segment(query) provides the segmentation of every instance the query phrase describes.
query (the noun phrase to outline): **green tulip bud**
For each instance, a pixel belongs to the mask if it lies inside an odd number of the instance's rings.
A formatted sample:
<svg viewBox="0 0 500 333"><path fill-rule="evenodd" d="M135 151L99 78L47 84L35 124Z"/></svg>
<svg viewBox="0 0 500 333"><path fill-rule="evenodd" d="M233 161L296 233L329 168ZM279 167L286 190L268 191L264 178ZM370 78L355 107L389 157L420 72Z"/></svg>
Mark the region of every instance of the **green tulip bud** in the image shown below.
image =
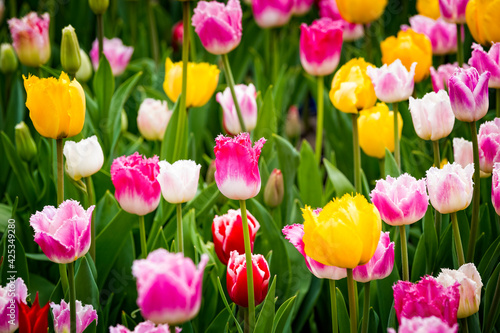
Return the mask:
<svg viewBox="0 0 500 333"><path fill-rule="evenodd" d="M264 193L264 201L267 206L274 208L278 206L282 203L284 195L284 185L282 173L279 169L274 169L271 174L266 185Z"/></svg>
<svg viewBox="0 0 500 333"><path fill-rule="evenodd" d="M77 36L74 28L70 25L69 25L62 29L61 56L61 63L63 68L66 72L74 75L79 69L81 64L80 48Z"/></svg>
<svg viewBox="0 0 500 333"><path fill-rule="evenodd" d="M122 109L121 112L121 132L123 133L127 131L128 129L128 118L126 113L124 109Z"/></svg>
<svg viewBox="0 0 500 333"><path fill-rule="evenodd" d="M89 0L89 4L92 11L97 15L103 14L107 9L109 5L109 0Z"/></svg>
<svg viewBox="0 0 500 333"><path fill-rule="evenodd" d="M93 70L91 62L89 57L86 53L86 52L81 49L80 48L80 53L81 63L80 67L76 73L75 75L76 79L80 82L86 82L91 78Z"/></svg>
<svg viewBox="0 0 500 333"><path fill-rule="evenodd" d="M2 43L0 47L0 68L1 72L5 74L12 73L17 70L18 66L18 60L16 56L15 52L11 44L6 43Z"/></svg>
<svg viewBox="0 0 500 333"><path fill-rule="evenodd" d="M15 126L15 141L18 153L21 158L22 159L27 162L31 161L37 154L37 148L35 143L32 137L29 129L27 125L22 121Z"/></svg>

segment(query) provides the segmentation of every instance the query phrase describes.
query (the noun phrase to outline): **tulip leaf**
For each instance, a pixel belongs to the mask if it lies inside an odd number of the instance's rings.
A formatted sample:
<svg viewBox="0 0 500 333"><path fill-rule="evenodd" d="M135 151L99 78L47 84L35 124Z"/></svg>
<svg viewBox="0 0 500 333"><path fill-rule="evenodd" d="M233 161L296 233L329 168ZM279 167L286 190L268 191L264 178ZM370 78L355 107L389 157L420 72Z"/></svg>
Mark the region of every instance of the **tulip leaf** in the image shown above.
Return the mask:
<svg viewBox="0 0 500 333"><path fill-rule="evenodd" d="M303 140L300 152L300 163L298 169L298 184L301 196L302 202L304 205L308 205L315 208L322 206L322 180L319 168L315 160L314 152L309 144L306 140Z"/></svg>
<svg viewBox="0 0 500 333"><path fill-rule="evenodd" d="M292 297L285 301L280 307L276 313L274 320L272 332L289 332L291 327L291 322L292 322L296 296L292 296Z"/></svg>
<svg viewBox="0 0 500 333"><path fill-rule="evenodd" d="M177 160L187 157L187 149L188 127L187 121L185 122L184 127L184 138L186 139L179 143L177 143L177 130L179 125L180 105L180 97L174 105L172 115L168 123L167 128L164 135L161 147L160 160L165 160L169 162L169 163L173 163ZM174 156L175 152L175 145L180 144L181 146L178 150L178 156Z"/></svg>
<svg viewBox="0 0 500 333"><path fill-rule="evenodd" d="M452 246L454 247L452 236L452 225L450 222L445 229L441 233L441 239L440 239L438 251L435 263L435 267L434 271L436 272L440 268L446 268L453 267L453 259L451 254ZM455 252L454 248L452 252ZM444 220L445 215L442 219ZM445 225L445 223L442 224Z"/></svg>
<svg viewBox="0 0 500 333"><path fill-rule="evenodd" d="M433 271L435 260L438 250L438 238L436 232L433 215L434 211L433 209L428 209L423 219L423 233L422 237L424 238L425 242L425 247L427 255L426 256L426 263L427 267L426 269L426 273L431 274Z"/></svg>
<svg viewBox="0 0 500 333"><path fill-rule="evenodd" d="M219 333L224 331L224 327L227 325L230 315L230 314L226 308L224 308L213 320L210 324L209 327L204 330L205 333Z"/></svg>
<svg viewBox="0 0 500 333"><path fill-rule="evenodd" d="M413 259L413 264L411 267L411 281L417 281L421 277L425 275L426 265L426 258L429 256L426 252L425 235L419 240Z"/></svg>
<svg viewBox="0 0 500 333"><path fill-rule="evenodd" d="M374 311L373 307L370 307L369 314L369 325L368 332L378 332L379 322L380 321L379 318L378 314Z"/></svg>
<svg viewBox="0 0 500 333"><path fill-rule="evenodd" d="M5 232L2 241L3 257L3 261L0 267L0 285L5 286L13 276L15 279L19 277L22 278L29 290L30 286L29 272L24 248L17 236L9 232ZM16 223L16 228L19 228L18 223ZM14 237L10 236L14 235Z"/></svg>
<svg viewBox="0 0 500 333"><path fill-rule="evenodd" d="M499 280L500 276L500 264L497 260L497 265L495 269L487 282L483 278L483 282L486 287L484 292L483 309L484 309L483 316L483 331L487 332L486 328L488 324L492 327L498 318L500 314L500 307L497 306L496 313L489 313L494 310L491 305L497 288L500 288Z"/></svg>
<svg viewBox="0 0 500 333"><path fill-rule="evenodd" d="M93 213L96 234L99 234L120 210L119 206L114 196L108 190L101 198L97 203Z"/></svg>
<svg viewBox="0 0 500 333"><path fill-rule="evenodd" d="M208 185L208 186L192 200L186 204L186 205L183 209L183 214L186 214L189 210L194 209L196 214L195 213L196 218L203 215L207 214L210 209L214 206L217 200L220 195L220 191L219 190L215 183Z"/></svg>
<svg viewBox="0 0 500 333"><path fill-rule="evenodd" d="M99 291L96 283L93 274L86 257L82 257L75 279L76 293L76 298L84 304L91 304L97 310L99 306Z"/></svg>
<svg viewBox="0 0 500 333"><path fill-rule="evenodd" d="M259 109L257 123L256 127L253 132L253 140L255 141L263 137L268 141L263 146L261 155L268 161L273 150L274 141L273 134L277 133L277 125L275 104L273 95L272 90L272 86L269 86L265 94L264 99L262 105Z"/></svg>
<svg viewBox="0 0 500 333"><path fill-rule="evenodd" d="M226 308L226 309L231 315L232 320L234 321L237 329L239 333L243 333L243 331L238 321L234 315L233 313L234 305L232 309L229 305L223 290L219 277L217 277L217 284L219 292L220 295Z"/></svg>
<svg viewBox="0 0 500 333"><path fill-rule="evenodd" d="M109 110L110 105L113 95L115 88L115 81L114 77L112 73L111 67L106 57L102 56L100 59L98 68L94 76L93 81L93 88L97 103L99 111L99 124L101 120L108 122ZM108 128L109 132L112 128Z"/></svg>
<svg viewBox="0 0 500 333"><path fill-rule="evenodd" d="M332 184L335 189L335 195L338 199L347 193L354 193L356 192L352 184L343 173L332 164L326 159L322 159L324 164L329 178Z"/></svg>
<svg viewBox="0 0 500 333"><path fill-rule="evenodd" d="M297 312L293 324L292 332L302 332L303 328L311 314L315 305L319 298L323 281L323 279L319 279L312 275L311 282L305 296Z"/></svg>
<svg viewBox="0 0 500 333"><path fill-rule="evenodd" d="M387 176L398 177L401 173L401 172L392 154L386 147L385 149L385 175Z"/></svg>
<svg viewBox="0 0 500 333"><path fill-rule="evenodd" d="M400 278L398 268L395 264L390 275L385 278L380 280L376 280L377 296L379 315L381 322L383 332L387 332L387 324L395 313L391 312L394 306L393 303L393 291L392 287ZM391 297L387 297L387 295L391 295Z"/></svg>
<svg viewBox="0 0 500 333"><path fill-rule="evenodd" d="M345 300L339 288L337 286L336 291L337 312L338 322L339 332L342 333L349 333L350 331L350 320L346 305Z"/></svg>
<svg viewBox="0 0 500 333"><path fill-rule="evenodd" d="M30 289L29 293L32 295L30 297L33 302L35 296L37 291L39 294L39 302L41 307L47 303L50 299L51 294L54 288L54 284L48 280L44 277L36 274L30 273Z"/></svg>
<svg viewBox="0 0 500 333"><path fill-rule="evenodd" d="M483 256L478 266L478 271L481 277L484 279L488 278L493 270L500 260L500 235L490 246Z"/></svg>
<svg viewBox="0 0 500 333"><path fill-rule="evenodd" d="M257 333L267 333L271 331L273 327L273 323L275 314L275 296L276 280L276 276L274 276L273 280L264 301L261 309L260 314L257 320L254 332Z"/></svg>

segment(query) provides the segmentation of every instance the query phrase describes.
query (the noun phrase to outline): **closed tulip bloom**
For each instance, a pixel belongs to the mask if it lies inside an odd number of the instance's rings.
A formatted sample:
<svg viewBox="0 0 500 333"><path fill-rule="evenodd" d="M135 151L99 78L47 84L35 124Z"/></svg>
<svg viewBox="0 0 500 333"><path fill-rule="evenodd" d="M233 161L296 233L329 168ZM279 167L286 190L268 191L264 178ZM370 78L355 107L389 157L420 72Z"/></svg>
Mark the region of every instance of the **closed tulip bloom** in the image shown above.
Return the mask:
<svg viewBox="0 0 500 333"><path fill-rule="evenodd" d="M441 15L439 7L439 0L417 0L416 5L417 12L421 15L431 18L435 20L439 18Z"/></svg>
<svg viewBox="0 0 500 333"><path fill-rule="evenodd" d="M481 279L480 275L473 263L466 263L457 270L442 269L436 280L445 287L449 287L459 283L460 285L459 289L460 293L460 301L457 316L459 318L466 318L479 311L479 307L481 302L481 289L483 285Z"/></svg>
<svg viewBox="0 0 500 333"><path fill-rule="evenodd" d="M31 75L27 78L23 76L24 80L24 85L27 95L26 105L30 112L30 117L35 128L42 136L55 139L59 139L74 136L80 133L84 125L86 105L85 98L85 93L81 85L75 80L71 81L66 73L62 72L59 79L52 77L42 79Z"/></svg>
<svg viewBox="0 0 500 333"><path fill-rule="evenodd" d="M179 160L171 164L166 161L159 161L160 172L157 178L161 188L164 199L169 203L176 204L187 202L191 200L195 197L198 186L198 183L201 166L192 160Z"/></svg>
<svg viewBox="0 0 500 333"><path fill-rule="evenodd" d="M166 101L157 100L150 98L146 98L141 104L138 111L137 120L137 124L139 131L144 138L151 141L157 140L162 141L173 111L169 110Z"/></svg>
<svg viewBox="0 0 500 333"><path fill-rule="evenodd" d="M268 28L279 27L287 24L290 19L293 12L294 0L252 0L251 2L254 18L258 26L262 28Z"/></svg>
<svg viewBox="0 0 500 333"><path fill-rule="evenodd" d="M441 89L440 91L427 93L422 99L416 99L410 97L409 102L409 106L415 130L418 136L424 140L429 140L436 141L449 135L453 129L455 120L455 116L452 110L450 100L446 91Z"/></svg>
<svg viewBox="0 0 500 333"><path fill-rule="evenodd" d="M221 216L215 216L212 225L212 233L215 251L220 261L225 265L227 265L232 251L237 251L243 253L245 250L244 245L242 221L240 209L236 210L230 209L227 213ZM253 251L255 238L260 225L253 215L247 210L248 225L250 240L251 251Z"/></svg>
<svg viewBox="0 0 500 333"><path fill-rule="evenodd" d="M172 46L174 50L174 52L178 50L182 45L183 41L183 24L182 20L174 24L172 28Z"/></svg>
<svg viewBox="0 0 500 333"><path fill-rule="evenodd" d="M381 225L380 214L374 205L369 203L362 195L357 194L353 196L347 194L339 199L335 199L326 205L317 216L308 205L303 209L304 225L304 235L303 240L305 253L313 259L325 265L336 266L342 268L352 268L366 264L373 256L380 240Z"/></svg>
<svg viewBox="0 0 500 333"><path fill-rule="evenodd" d="M80 50L81 65L75 75L76 79L81 82L85 82L89 81L92 75L93 70L92 69L92 65L89 57L85 51L81 49Z"/></svg>
<svg viewBox="0 0 500 333"><path fill-rule="evenodd" d="M456 162L452 164L445 164L442 169L431 167L427 172L427 186L431 203L434 208L442 214L446 214L459 211L468 207L471 201L473 192L473 185L472 176L474 172L474 168L473 164L469 164L464 168Z"/></svg>
<svg viewBox="0 0 500 333"><path fill-rule="evenodd" d="M19 320L20 304L26 304L26 300L28 291L26 286L22 278L17 278L16 280L9 283L4 287L0 286L0 333L8 333L13 332L19 327ZM15 311L11 312L12 304ZM13 312L14 316L10 317Z"/></svg>
<svg viewBox="0 0 500 333"><path fill-rule="evenodd" d="M466 23L466 10L467 4L470 0L439 0L439 6L442 18L447 22L461 24Z"/></svg>
<svg viewBox="0 0 500 333"><path fill-rule="evenodd" d="M394 112L389 110L389 109L385 103L377 103L376 106L363 110L359 114L358 122L359 136L359 144L363 151L369 156L377 158L384 158L386 147L390 152L394 152ZM398 113L398 136L401 137L403 125L403 121L400 113Z"/></svg>
<svg viewBox="0 0 500 333"><path fill-rule="evenodd" d="M199 1L194 11L192 18L192 24L204 47L212 54L224 54L228 53L237 47L241 41L242 31L242 12L239 0L229 0L226 5L216 1Z"/></svg>
<svg viewBox="0 0 500 333"><path fill-rule="evenodd" d="M388 2L387 0L376 0L367 2L363 0L336 0L341 15L346 21L354 23L363 24L367 24L372 22L380 18L383 13Z"/></svg>
<svg viewBox="0 0 500 333"><path fill-rule="evenodd" d="M377 98L375 92L371 79L367 74L367 67L371 65L362 58L357 58L351 60L342 66L336 73L333 79L331 89L329 93L330 100L337 109L346 113L356 113L360 110L372 107L375 103Z"/></svg>
<svg viewBox="0 0 500 333"><path fill-rule="evenodd" d="M34 67L38 67L47 63L51 55L51 51L49 37L49 29L50 17L47 12L40 16L35 12L31 12L21 19L13 18L8 21L9 27L13 42L13 46L21 63L27 66Z"/></svg>
<svg viewBox="0 0 500 333"><path fill-rule="evenodd" d="M129 63L131 58L134 51L133 47L124 45L121 39L117 38L108 39L104 37L103 44L103 52L110 65L114 77L122 74L125 70ZM94 69L97 70L99 63L99 49L98 40L96 39L93 43L90 55Z"/></svg>
<svg viewBox="0 0 500 333"><path fill-rule="evenodd" d="M116 158L111 165L111 179L115 188L115 197L119 203L122 209L132 214L143 216L155 210L160 202L161 192L160 184L157 179L159 171L158 157L144 158L136 151L133 155Z"/></svg>
<svg viewBox="0 0 500 333"><path fill-rule="evenodd" d="M364 36L364 29L362 24L357 24L348 22L342 18L339 12L337 5L336 0L319 0L319 9L320 17L325 18L329 18L342 24L342 29L343 33L342 38L345 41L353 41L358 39Z"/></svg>
<svg viewBox="0 0 500 333"><path fill-rule="evenodd" d="M256 128L258 112L257 114L256 90L254 85L250 83L249 85L239 84L234 87L236 96L244 123L247 131L251 131ZM221 105L223 112L223 127L228 134L235 135L239 134L242 130L240 126L235 104L229 87L227 87L224 91L216 94L216 101Z"/></svg>
<svg viewBox="0 0 500 333"><path fill-rule="evenodd" d="M367 264L353 268L353 277L355 281L361 282L365 283L374 280L384 279L386 277L390 275L393 269L394 261L394 249L395 243L390 241L389 232L381 232L379 243L373 256Z"/></svg>
<svg viewBox="0 0 500 333"><path fill-rule="evenodd" d="M6 43L2 43L0 46L0 71L4 74L8 74L12 73L16 71L18 67L18 60L15 52L11 44Z"/></svg>
<svg viewBox="0 0 500 333"><path fill-rule="evenodd" d="M472 47L473 49L471 56L469 60L469 65L477 69L480 74L487 72L491 75L487 85L492 88L500 89L500 42L492 45L488 52L484 51L481 45L474 43Z"/></svg>
<svg viewBox="0 0 500 333"><path fill-rule="evenodd" d="M431 82L432 80L433 89L436 93L440 90L447 90L448 88L447 84L449 79L453 74L459 67L457 62L451 64L445 64L438 66L437 70L430 66ZM468 64L464 64L463 67L465 69L469 68Z"/></svg>
<svg viewBox="0 0 500 333"><path fill-rule="evenodd" d="M66 159L66 173L73 179L77 181L84 177L88 177L98 172L102 167L104 161L104 157L102 149L95 135L93 136L82 140L77 143L73 141L66 141L65 143L63 152Z"/></svg>
<svg viewBox="0 0 500 333"><path fill-rule="evenodd" d="M48 330L48 321L49 305L48 301L43 307L40 307L38 295L37 291L35 298L30 308L26 303L20 302L15 303L19 306L19 312L18 316L19 320L19 333L46 333ZM0 327L0 332L4 332L3 331Z"/></svg>
<svg viewBox="0 0 500 333"><path fill-rule="evenodd" d="M63 333L70 332L70 304L66 303L63 298L60 304L56 304L53 302L50 303L54 320L54 329L55 333ZM83 305L80 300L76 300L76 333L83 333L86 328L95 320L97 324L98 319L97 314L92 305Z"/></svg>
<svg viewBox="0 0 500 333"><path fill-rule="evenodd" d="M264 200L265 204L271 208L274 208L278 206L282 203L284 196L284 185L283 176L281 170L277 169L273 169L268 179L268 181L265 187L264 194Z"/></svg>
<svg viewBox="0 0 500 333"><path fill-rule="evenodd" d="M445 322L441 319L435 316L425 317L424 318L416 316L409 319L404 317L401 319L401 323L399 327L398 333L456 333L458 330L458 323L453 324L455 325L450 326ZM396 333L396 330L389 328L387 333Z"/></svg>
<svg viewBox="0 0 500 333"><path fill-rule="evenodd" d="M500 163L495 163L492 174L492 187L491 191L492 203L495 210L498 215L500 215Z"/></svg>
<svg viewBox="0 0 500 333"><path fill-rule="evenodd" d="M146 259L135 260L132 266L132 273L137 281L137 290L138 294L137 303L144 318L158 324L179 324L190 320L196 316L199 311L201 303L203 274L209 256L203 254L197 268L190 258L185 258L182 253L172 253L160 248L150 253Z"/></svg>
<svg viewBox="0 0 500 333"><path fill-rule="evenodd" d="M131 332L128 328L124 326L119 324L115 327L109 327L109 333L171 333L169 325L165 324L161 324L156 326L153 322L147 321L138 324ZM183 329L176 327L174 333L180 333Z"/></svg>
<svg viewBox="0 0 500 333"><path fill-rule="evenodd" d="M260 173L258 167L258 162L261 150L266 140L262 138L255 142L253 147L248 133L242 133L234 138L226 137L220 134L216 139L216 145L214 149L216 165L215 179L217 186L222 194L230 199L237 200L246 200L254 197L259 193L261 186L261 182Z"/></svg>
<svg viewBox="0 0 500 333"><path fill-rule="evenodd" d="M86 210L81 206L79 202L72 200L65 200L57 209L52 206L45 206L41 212L38 211L30 217L30 224L35 233L34 240L40 247L48 259L56 263L60 263L64 264L73 262L87 253L90 247L91 235L91 217L95 206L91 206Z"/></svg>
<svg viewBox="0 0 500 333"><path fill-rule="evenodd" d="M470 122L479 120L486 115L489 106L488 95L488 82L490 75L488 71L480 75L474 67L466 69L459 69L449 78L448 83L449 93L452 109L457 119L466 122Z"/></svg>
<svg viewBox="0 0 500 333"><path fill-rule="evenodd" d="M484 45L494 42L500 42L500 20L498 20L498 13L500 10L500 0L470 0L467 5L466 10L466 21L469 29L475 41Z"/></svg>
<svg viewBox="0 0 500 333"><path fill-rule="evenodd" d="M485 173L491 173L493 169L494 164L500 161L500 118L495 118L494 120L483 123L479 128L478 139L480 170Z"/></svg>
<svg viewBox="0 0 500 333"><path fill-rule="evenodd" d="M205 105L211 98L217 87L220 72L217 66L206 63L193 63L189 62L187 69L187 82L186 107L199 107ZM176 102L182 91L182 62L173 63L168 57L166 60L165 76L165 80L163 84L163 89L171 101Z"/></svg>
<svg viewBox="0 0 500 333"><path fill-rule="evenodd" d="M314 2L314 0L294 0L293 4L293 8L292 11L293 15L300 16L304 15L308 12L310 11L311 7Z"/></svg>
<svg viewBox="0 0 500 333"><path fill-rule="evenodd" d="M227 283L227 289L229 296L233 302L242 307L248 307L247 269L245 257L245 254L239 254L238 251L232 251L228 262L226 279ZM252 256L253 281L254 285L254 297L256 306L263 302L267 294L269 282L270 274L268 263L262 255L258 254Z"/></svg>
<svg viewBox="0 0 500 333"><path fill-rule="evenodd" d="M472 142L461 138L453 138L453 145L454 161L459 164L464 168L468 165L473 163L473 149Z"/></svg>
<svg viewBox="0 0 500 333"><path fill-rule="evenodd" d="M295 138L301 135L301 125L302 124L300 116L299 111L296 105L292 105L288 110L288 111L285 124L285 133L288 138Z"/></svg>
<svg viewBox="0 0 500 333"><path fill-rule="evenodd" d="M413 94L415 70L417 63L414 62L408 71L403 65L400 59L397 59L389 65L385 64L380 68L376 68L368 65L367 72L368 76L370 77L374 86L375 92L378 99L386 103L392 103L406 100Z"/></svg>
<svg viewBox="0 0 500 333"><path fill-rule="evenodd" d="M301 26L300 45L300 58L302 66L307 73L316 76L323 76L332 74L338 66L342 45L342 24L337 21L333 21L328 18L322 18L314 21L309 27L304 22Z"/></svg>
<svg viewBox="0 0 500 333"><path fill-rule="evenodd" d="M422 15L417 15L409 18L411 29L418 33L421 33L427 36L431 42L433 54L438 55L442 55L457 52L457 32L456 25L448 23L441 18L435 20Z"/></svg>

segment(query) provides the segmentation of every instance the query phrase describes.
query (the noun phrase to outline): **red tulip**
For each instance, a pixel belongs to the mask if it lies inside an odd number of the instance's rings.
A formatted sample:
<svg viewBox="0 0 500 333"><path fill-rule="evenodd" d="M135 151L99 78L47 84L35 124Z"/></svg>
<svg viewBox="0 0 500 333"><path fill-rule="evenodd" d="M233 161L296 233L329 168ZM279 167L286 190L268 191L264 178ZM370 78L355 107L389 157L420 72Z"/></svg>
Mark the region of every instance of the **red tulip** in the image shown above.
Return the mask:
<svg viewBox="0 0 500 333"><path fill-rule="evenodd" d="M48 327L48 319L49 303L45 304L42 308L40 308L38 296L38 291L34 301L32 304L31 308L26 304L22 302L18 302L19 316L19 333L47 333Z"/></svg>

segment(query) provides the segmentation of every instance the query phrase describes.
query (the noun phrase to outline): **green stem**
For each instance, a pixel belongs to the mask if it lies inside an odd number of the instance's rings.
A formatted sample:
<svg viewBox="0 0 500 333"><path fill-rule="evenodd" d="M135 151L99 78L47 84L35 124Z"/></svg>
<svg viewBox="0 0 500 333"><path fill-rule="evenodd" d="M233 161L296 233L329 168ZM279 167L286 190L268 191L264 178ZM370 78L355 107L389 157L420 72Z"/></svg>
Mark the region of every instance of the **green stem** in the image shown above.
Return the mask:
<svg viewBox="0 0 500 333"><path fill-rule="evenodd" d="M317 87L318 91L317 104L317 120L316 141L315 152L316 162L319 166L321 160L322 152L323 127L324 113L324 97L323 99L324 91L324 76L317 76Z"/></svg>
<svg viewBox="0 0 500 333"><path fill-rule="evenodd" d="M272 84L276 85L277 83L278 76L279 72L279 45L278 47L279 41L279 30L276 28L272 29L271 30L271 36L273 47L272 58L273 62L272 67Z"/></svg>
<svg viewBox="0 0 500 333"><path fill-rule="evenodd" d="M363 316L361 333L368 333L369 319L370 299L370 281L368 281L368 282L364 284L364 297L363 312Z"/></svg>
<svg viewBox="0 0 500 333"><path fill-rule="evenodd" d="M63 295L66 295L66 293L68 290L69 286L68 277L67 273L66 264L58 264L61 282L61 286L63 290Z"/></svg>
<svg viewBox="0 0 500 333"><path fill-rule="evenodd" d="M153 11L152 6L151 0L147 0L147 13L149 25L150 35L151 45L151 49L154 61L157 66L158 64L159 58L159 54L158 39L155 19Z"/></svg>
<svg viewBox="0 0 500 333"><path fill-rule="evenodd" d="M385 158L380 158L382 159L379 159L380 178L385 178Z"/></svg>
<svg viewBox="0 0 500 333"><path fill-rule="evenodd" d="M70 332L72 333L76 333L76 296L75 281L74 262L68 263L69 288L70 286Z"/></svg>
<svg viewBox="0 0 500 333"><path fill-rule="evenodd" d="M391 105L393 105L394 123L394 157L397 165L400 170L401 170L401 163L400 146L399 133L398 112L399 114L398 108L398 104L399 103L395 102Z"/></svg>
<svg viewBox="0 0 500 333"><path fill-rule="evenodd" d="M372 54L372 45L371 40L370 29L369 31L370 25L368 24L363 25L364 31L365 39L364 37L365 42L366 60L370 62L373 60L371 60Z"/></svg>
<svg viewBox="0 0 500 333"><path fill-rule="evenodd" d="M401 225L400 227L399 225L400 235L401 246L402 264L403 280L405 281L409 281L409 271L408 256L407 245L406 232L405 225Z"/></svg>
<svg viewBox="0 0 500 333"><path fill-rule="evenodd" d="M236 110L240 126L242 132L246 132L246 126L245 126L240 107L235 91L235 85L232 73L227 54L222 54L222 59L224 64L226 80L231 92L231 93Z"/></svg>
<svg viewBox="0 0 500 333"><path fill-rule="evenodd" d="M183 234L182 215L182 205L183 204L179 203L176 205L177 221L177 252L184 253L183 240Z"/></svg>
<svg viewBox="0 0 500 333"><path fill-rule="evenodd" d="M460 318L461 325L461 329L462 327L461 332L463 333L467 333L469 332L468 328L468 324L467 322L468 318L462 318L461 320Z"/></svg>
<svg viewBox="0 0 500 333"><path fill-rule="evenodd" d="M495 322L495 316L498 310L498 306L500 305L500 274L499 274L493 298L487 317L485 324L485 328L484 332L486 333L490 333L493 329Z"/></svg>
<svg viewBox="0 0 500 333"><path fill-rule="evenodd" d="M352 113L351 115L353 131L353 145L354 167L354 178L355 188L357 193L362 193L361 172L361 159L359 143L358 126L358 113Z"/></svg>
<svg viewBox="0 0 500 333"><path fill-rule="evenodd" d="M467 262L473 262L474 255L476 242L479 216L480 192L480 178L478 146L478 142L476 126L476 122L469 122L471 133L473 146L474 166L474 175L473 179L474 183L473 196L473 206L472 211L471 226L468 245L467 258Z"/></svg>
<svg viewBox="0 0 500 333"><path fill-rule="evenodd" d="M459 267L465 264L465 260L462 243L458 224L457 219L456 212L451 213L451 214L453 233L457 255L459 266Z"/></svg>
<svg viewBox="0 0 500 333"><path fill-rule="evenodd" d="M462 40L461 36L462 24L456 24L457 34L457 58L458 66L461 67L463 66L464 58Z"/></svg>
<svg viewBox="0 0 500 333"><path fill-rule="evenodd" d="M88 205L89 207L93 205L95 205L95 194L92 180L91 176L85 177L86 187L87 185ZM89 252L95 264L96 257L95 259L95 256L96 252L95 241L95 223L94 214L92 214L91 219L91 243Z"/></svg>
<svg viewBox="0 0 500 333"><path fill-rule="evenodd" d="M496 91L496 117L500 117L500 88L497 88Z"/></svg>
<svg viewBox="0 0 500 333"><path fill-rule="evenodd" d="M103 44L104 34L103 19L102 14L98 14L97 16L96 14L97 26L97 35L98 41L99 59L101 59L101 57L103 54Z"/></svg>
<svg viewBox="0 0 500 333"><path fill-rule="evenodd" d="M434 162L434 166L438 168L440 167L440 157L439 142L438 140L433 142ZM436 210L435 211L435 227L438 238L439 241L439 239L441 228L442 220L442 216L440 212Z"/></svg>
<svg viewBox="0 0 500 333"><path fill-rule="evenodd" d="M240 200L241 215L242 221L243 232L244 240L245 254L247 273L247 282L248 300L249 322L249 332L253 331L255 320L255 305L254 290L253 273L252 254L249 231L247 216L246 204L245 200Z"/></svg>
<svg viewBox="0 0 500 333"><path fill-rule="evenodd" d="M330 296L331 304L332 330L333 333L338 333L338 322L337 313L336 292L336 284L335 280L331 279L329 281Z"/></svg>
<svg viewBox="0 0 500 333"><path fill-rule="evenodd" d="M146 233L145 228L144 216L140 215L139 218L140 235L141 247L141 254L142 258L146 258L148 254L147 251Z"/></svg>
<svg viewBox="0 0 500 333"><path fill-rule="evenodd" d="M250 332L249 315L249 313L248 308L240 307L240 309L242 309L244 316L244 332Z"/></svg>
<svg viewBox="0 0 500 333"><path fill-rule="evenodd" d="M190 45L190 53L191 61L194 62L196 61L196 53L197 55L196 48L196 43L194 42L193 41ZM188 15L188 19L189 35L190 40L194 40L193 38L194 32L194 28L191 23L191 15Z"/></svg>
<svg viewBox="0 0 500 333"><path fill-rule="evenodd" d="M57 168L57 207L64 201L64 183L63 150L63 139L56 139ZM64 293L68 290L68 279L66 267L66 264L59 264L59 268L62 288Z"/></svg>
<svg viewBox="0 0 500 333"><path fill-rule="evenodd" d="M350 323L351 333L357 333L357 318L356 307L357 309L356 303L355 286L354 288L355 282L353 278L353 273L352 269L348 268L347 269L347 273L348 295L349 299L350 319Z"/></svg>

